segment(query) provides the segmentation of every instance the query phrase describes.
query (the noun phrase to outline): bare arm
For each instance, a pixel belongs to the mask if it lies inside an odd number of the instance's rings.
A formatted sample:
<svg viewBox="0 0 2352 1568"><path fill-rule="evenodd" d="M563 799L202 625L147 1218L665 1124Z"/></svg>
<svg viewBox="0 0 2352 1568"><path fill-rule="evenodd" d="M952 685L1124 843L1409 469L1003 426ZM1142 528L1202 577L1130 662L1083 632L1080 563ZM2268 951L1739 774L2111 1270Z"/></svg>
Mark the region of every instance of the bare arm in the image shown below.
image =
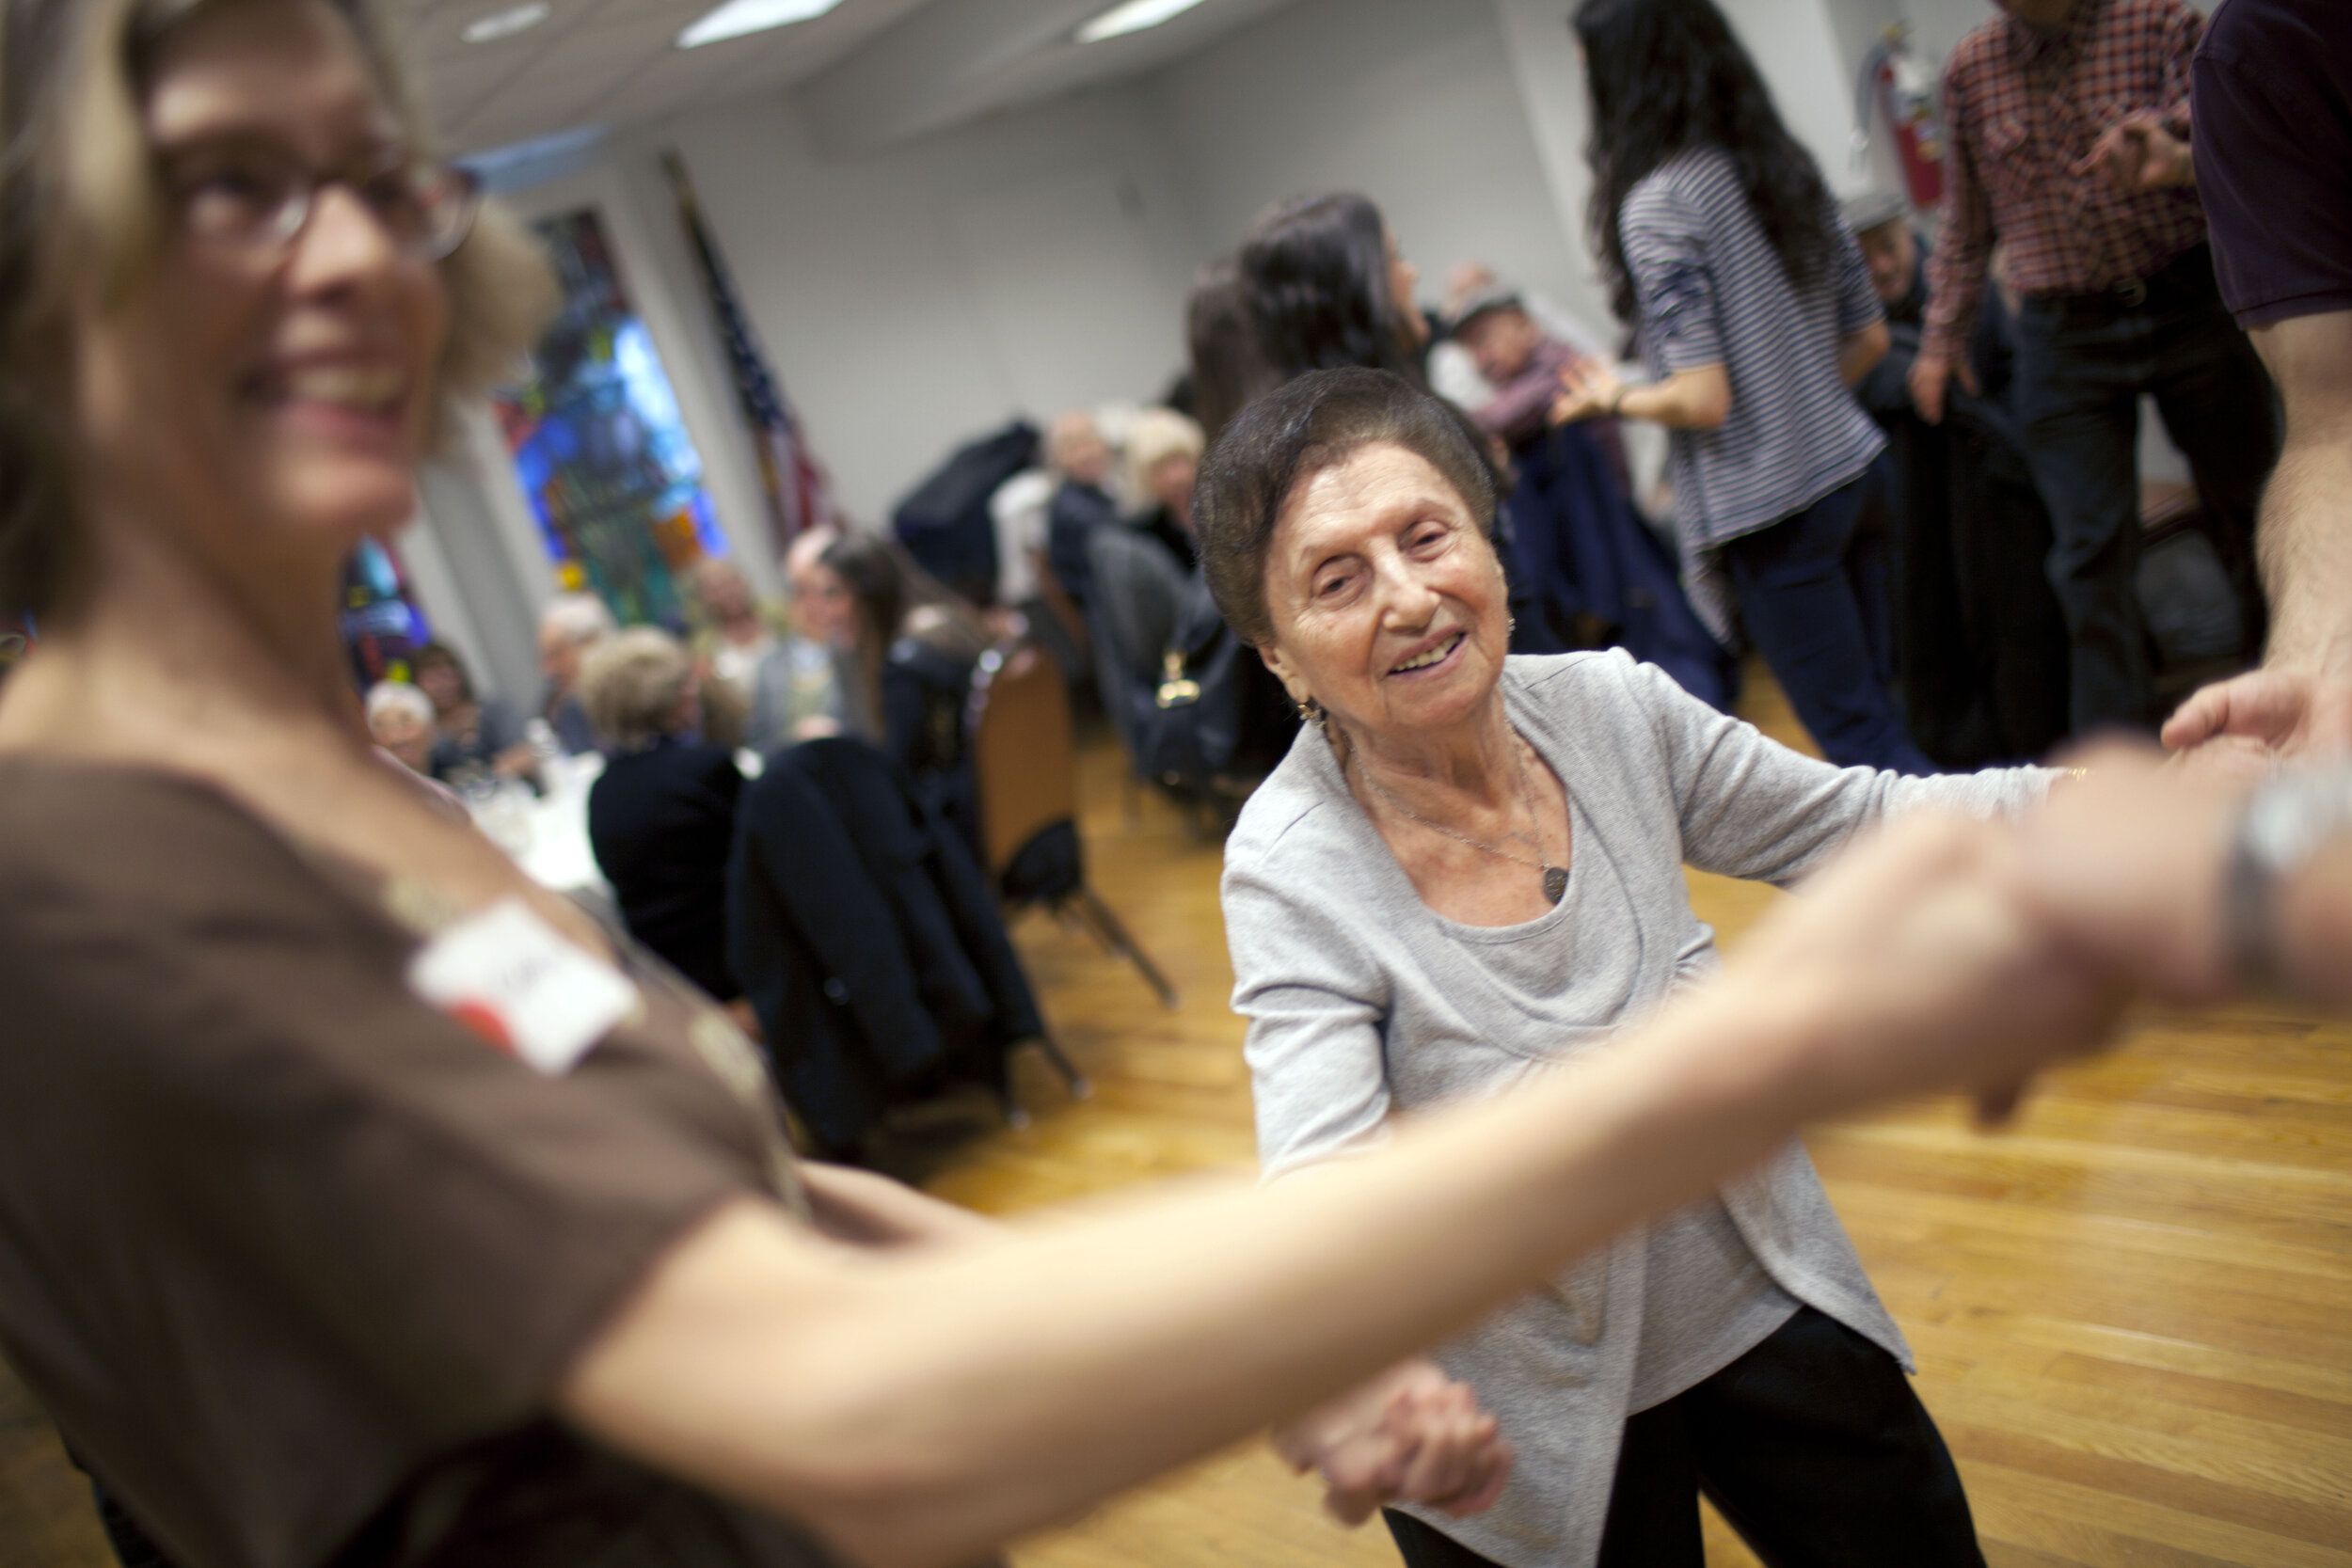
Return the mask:
<svg viewBox="0 0 2352 1568"><path fill-rule="evenodd" d="M1844 385L1853 388L1885 356L1891 345L1891 337L1887 325L1882 320L1841 340L1839 347L1839 372Z"/></svg>
<svg viewBox="0 0 2352 1568"><path fill-rule="evenodd" d="M1917 820L1748 940L1727 981L1619 1042L1495 1101L1404 1130L1386 1151L1269 1190L1218 1182L1092 1208L948 1246L860 1254L813 1241L769 1206L743 1200L718 1212L678 1244L564 1380L557 1407L593 1434L665 1470L807 1523L861 1563L952 1564L1345 1388L1446 1334L1644 1214L1674 1204L1762 1157L1807 1117L1940 1083L2008 1083L2105 1029L2113 1008L2102 988L2040 953L1987 868L2006 841L1969 824Z"/></svg>
<svg viewBox="0 0 2352 1568"><path fill-rule="evenodd" d="M800 1173L816 1226L821 1233L834 1239L872 1246L946 1244L981 1239L995 1234L1000 1227L994 1222L881 1176L852 1167L811 1162L801 1164Z"/></svg>
<svg viewBox="0 0 2352 1568"><path fill-rule="evenodd" d="M2282 320L2255 329L2252 338L2281 393L2286 411L2284 445L2263 503L2258 536L2264 577L2273 611L2265 668L2197 692L2164 729L2165 744L2180 749L2217 735L2253 736L2292 755L2352 749L2352 310Z"/></svg>
<svg viewBox="0 0 2352 1568"><path fill-rule="evenodd" d="M1563 372L1563 391L1553 404L1552 421L1562 423L1608 415L1643 420L1675 429L1719 430L1729 415L1732 392L1725 367L1720 363L1688 368L1651 385L1627 386L1611 366L1589 360Z"/></svg>
<svg viewBox="0 0 2352 1568"><path fill-rule="evenodd" d="M2327 673L2341 683L2352 684L2352 310L2295 318L2256 328L2250 336L2280 388L2287 414L2281 457L2265 499L2259 536L2265 580L2274 608L2269 662Z"/></svg>

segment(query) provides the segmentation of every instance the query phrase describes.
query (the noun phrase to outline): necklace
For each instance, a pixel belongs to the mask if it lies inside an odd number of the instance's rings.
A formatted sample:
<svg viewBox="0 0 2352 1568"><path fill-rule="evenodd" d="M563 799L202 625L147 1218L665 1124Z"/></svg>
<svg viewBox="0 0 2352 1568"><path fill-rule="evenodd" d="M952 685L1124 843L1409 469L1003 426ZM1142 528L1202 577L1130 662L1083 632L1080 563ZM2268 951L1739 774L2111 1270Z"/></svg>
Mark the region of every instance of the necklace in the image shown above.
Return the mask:
<svg viewBox="0 0 2352 1568"><path fill-rule="evenodd" d="M1477 838L1422 816L1382 786L1359 759L1359 770L1368 786L1389 806L1424 827L1493 856L1539 870L1544 895L1550 904L1557 907L1565 894L1569 874L1565 868L1548 863L1541 841L1530 837L1514 827L1506 829L1507 836L1534 848L1539 858L1532 859ZM1514 758L1522 802L1527 806L1532 825L1540 823L1519 748L1525 744L1514 729Z"/></svg>

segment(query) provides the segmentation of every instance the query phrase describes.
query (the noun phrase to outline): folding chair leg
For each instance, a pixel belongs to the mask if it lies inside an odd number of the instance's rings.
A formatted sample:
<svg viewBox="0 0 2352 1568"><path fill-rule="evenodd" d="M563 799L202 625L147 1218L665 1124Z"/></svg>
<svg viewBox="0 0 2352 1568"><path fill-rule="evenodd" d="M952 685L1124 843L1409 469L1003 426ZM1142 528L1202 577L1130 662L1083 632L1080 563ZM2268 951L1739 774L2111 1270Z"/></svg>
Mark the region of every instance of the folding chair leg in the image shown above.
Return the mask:
<svg viewBox="0 0 2352 1568"><path fill-rule="evenodd" d="M1082 884L1073 896L1073 902L1093 925L1108 947L1133 963L1167 1010L1175 1010L1179 1004L1175 989L1147 954L1137 945L1118 917L1089 885Z"/></svg>
<svg viewBox="0 0 2352 1568"><path fill-rule="evenodd" d="M1091 1097L1091 1085L1061 1048L1050 1032L1041 1032L1035 1038L1035 1042L1057 1074L1064 1080L1069 1093L1073 1100L1084 1101Z"/></svg>

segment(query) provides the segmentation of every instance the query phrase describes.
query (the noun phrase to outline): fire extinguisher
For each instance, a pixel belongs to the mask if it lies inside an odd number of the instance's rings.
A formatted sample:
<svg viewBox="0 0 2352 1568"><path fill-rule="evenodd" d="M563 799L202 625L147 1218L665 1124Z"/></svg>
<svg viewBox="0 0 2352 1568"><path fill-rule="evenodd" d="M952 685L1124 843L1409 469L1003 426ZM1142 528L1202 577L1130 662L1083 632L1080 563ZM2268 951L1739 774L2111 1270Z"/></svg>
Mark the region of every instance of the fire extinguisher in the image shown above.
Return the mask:
<svg viewBox="0 0 2352 1568"><path fill-rule="evenodd" d="M1934 79L1907 48L1908 26L1899 23L1890 25L1866 56L1860 75L1855 139L1857 162L1867 145L1874 109L1888 124L1910 201L1917 209L1932 208L1942 196L1945 133L1937 107Z"/></svg>

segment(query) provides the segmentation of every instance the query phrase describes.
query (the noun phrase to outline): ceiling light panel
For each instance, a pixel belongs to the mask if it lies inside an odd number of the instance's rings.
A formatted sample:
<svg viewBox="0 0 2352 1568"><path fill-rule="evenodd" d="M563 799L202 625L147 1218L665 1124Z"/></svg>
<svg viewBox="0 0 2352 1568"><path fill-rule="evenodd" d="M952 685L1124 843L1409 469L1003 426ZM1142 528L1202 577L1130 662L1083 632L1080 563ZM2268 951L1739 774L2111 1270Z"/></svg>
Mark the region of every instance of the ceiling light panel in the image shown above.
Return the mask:
<svg viewBox="0 0 2352 1568"><path fill-rule="evenodd" d="M685 28L676 39L677 48L689 49L816 18L833 10L842 0L726 0Z"/></svg>
<svg viewBox="0 0 2352 1568"><path fill-rule="evenodd" d="M1089 43L1152 28L1195 8L1202 0L1126 0L1096 16L1080 26L1073 35L1075 42Z"/></svg>
<svg viewBox="0 0 2352 1568"><path fill-rule="evenodd" d="M532 3L513 6L483 15L465 26L460 35L464 42L473 44L486 43L508 38L536 26L548 19L553 8L545 0L532 0Z"/></svg>

